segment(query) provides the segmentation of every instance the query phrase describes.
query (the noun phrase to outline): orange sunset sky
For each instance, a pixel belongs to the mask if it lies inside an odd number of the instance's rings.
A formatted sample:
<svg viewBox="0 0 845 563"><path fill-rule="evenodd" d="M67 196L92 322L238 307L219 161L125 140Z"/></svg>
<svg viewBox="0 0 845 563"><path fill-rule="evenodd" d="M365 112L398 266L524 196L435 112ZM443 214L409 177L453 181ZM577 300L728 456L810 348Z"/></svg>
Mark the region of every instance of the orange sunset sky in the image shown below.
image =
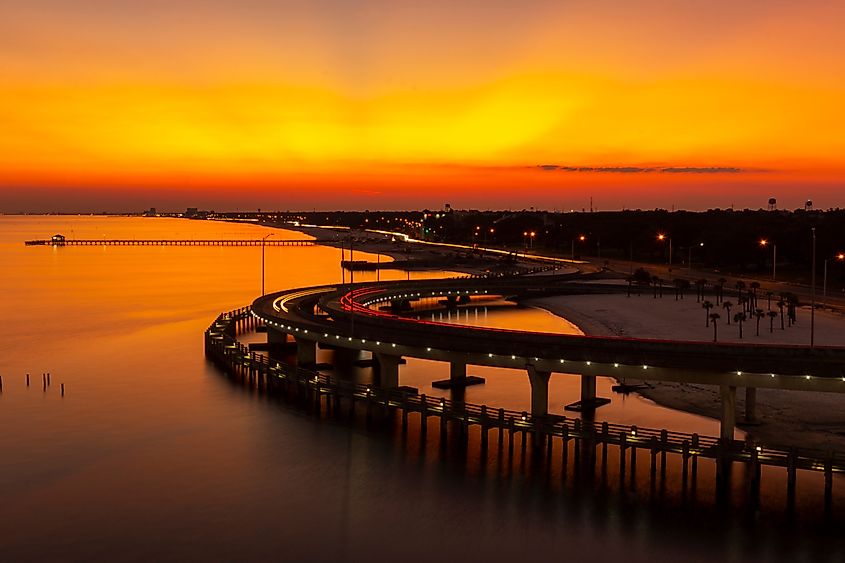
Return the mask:
<svg viewBox="0 0 845 563"><path fill-rule="evenodd" d="M292 209L440 207L446 200L456 207L581 209L593 196L597 209L650 208L762 207L774 195L785 208L797 208L809 197L819 208L845 205L845 3L828 0L584 1L237 0L5 0L0 13L0 211L87 211L179 207Z"/></svg>

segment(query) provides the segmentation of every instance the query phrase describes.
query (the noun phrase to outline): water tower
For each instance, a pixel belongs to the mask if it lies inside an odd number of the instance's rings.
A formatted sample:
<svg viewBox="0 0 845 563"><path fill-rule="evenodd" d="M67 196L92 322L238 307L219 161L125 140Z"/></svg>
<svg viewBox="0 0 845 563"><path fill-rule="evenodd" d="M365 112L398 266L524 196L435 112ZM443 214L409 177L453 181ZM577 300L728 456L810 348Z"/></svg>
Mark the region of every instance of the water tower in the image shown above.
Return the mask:
<svg viewBox="0 0 845 563"><path fill-rule="evenodd" d="M804 207L805 211L811 211L813 208L813 204L812 200L807 200L805 203Z"/></svg>
<svg viewBox="0 0 845 563"><path fill-rule="evenodd" d="M770 197L768 201L768 209L769 211L773 211L777 209L777 202L776 198L772 197Z"/></svg>

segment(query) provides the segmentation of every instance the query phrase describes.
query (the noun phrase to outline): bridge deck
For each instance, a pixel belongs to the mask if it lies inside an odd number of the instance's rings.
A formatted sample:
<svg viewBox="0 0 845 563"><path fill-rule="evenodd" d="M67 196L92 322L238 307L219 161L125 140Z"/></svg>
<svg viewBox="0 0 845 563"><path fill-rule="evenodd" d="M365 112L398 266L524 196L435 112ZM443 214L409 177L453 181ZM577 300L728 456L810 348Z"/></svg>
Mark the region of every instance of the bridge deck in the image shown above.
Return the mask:
<svg viewBox="0 0 845 563"><path fill-rule="evenodd" d="M498 429L500 436L521 432L542 438L560 438L565 444L572 439L594 446L602 444L617 446L623 452L631 449L633 457L638 449L647 450L651 456L653 467L658 453L670 453L682 455L684 472L689 460L701 458L749 463L757 475L761 466L785 467L792 488L797 468L825 473L825 496L830 496L833 473L845 473L845 456L833 452L755 444L750 441L729 441L707 436L608 423L594 423L557 415L534 416L529 413L418 395L399 389L386 389L354 383L314 371L279 362L254 352L236 339L239 328L257 327L259 321L252 314L251 308L247 307L220 315L205 333L205 349L208 357L229 371L250 373L264 379L269 389L278 384L295 384L303 386L316 394L350 401L353 406L357 402L387 412L400 410L405 422L409 413L418 413L423 421L430 416L440 417L441 425L451 421L461 424L463 428L475 425L481 428L483 444L487 442L487 430Z"/></svg>

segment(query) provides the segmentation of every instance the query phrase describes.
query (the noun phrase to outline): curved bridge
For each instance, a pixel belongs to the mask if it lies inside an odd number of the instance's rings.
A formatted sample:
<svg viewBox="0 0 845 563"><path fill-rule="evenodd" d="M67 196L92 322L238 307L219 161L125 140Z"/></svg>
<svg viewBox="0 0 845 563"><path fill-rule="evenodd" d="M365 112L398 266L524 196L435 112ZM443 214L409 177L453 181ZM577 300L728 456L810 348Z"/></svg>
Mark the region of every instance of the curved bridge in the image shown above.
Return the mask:
<svg viewBox="0 0 845 563"><path fill-rule="evenodd" d="M581 378L581 408L590 408L596 405L595 376L648 380L687 382L720 386L722 400L721 437L732 440L735 421L736 387L746 387L746 409L754 410L754 390L759 387L808 391L845 392L845 347L774 346L567 335L473 327L412 319L381 310L389 304L392 311L407 310L410 303L429 300L452 308L477 296L500 295L511 298L557 294L613 293L627 291L624 287L595 283L595 275L571 274L491 278L464 278L314 287L275 293L255 300L251 313L266 324L269 344L286 342L290 334L297 345L297 363L304 366L315 364L317 344L371 352L378 365L381 384L385 389L399 386L399 366L404 356L449 362L451 378L458 381L466 377L466 364L525 369L531 386L531 411L536 417L548 414L548 383L552 373L573 374Z"/></svg>

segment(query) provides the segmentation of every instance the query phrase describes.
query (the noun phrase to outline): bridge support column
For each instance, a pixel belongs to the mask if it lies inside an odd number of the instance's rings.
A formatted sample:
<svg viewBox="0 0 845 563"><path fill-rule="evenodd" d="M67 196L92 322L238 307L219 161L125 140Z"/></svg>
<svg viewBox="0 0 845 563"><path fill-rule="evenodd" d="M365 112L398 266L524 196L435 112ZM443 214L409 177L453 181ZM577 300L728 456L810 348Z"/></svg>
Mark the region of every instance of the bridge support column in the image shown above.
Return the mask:
<svg viewBox="0 0 845 563"><path fill-rule="evenodd" d="M297 365L301 367L312 366L316 364L316 359L317 345L316 341L296 336L294 339L296 343L296 351Z"/></svg>
<svg viewBox="0 0 845 563"><path fill-rule="evenodd" d="M272 327L268 327L267 332L267 339L268 343L273 344L283 344L287 342L287 333L278 330Z"/></svg>
<svg viewBox="0 0 845 563"><path fill-rule="evenodd" d="M386 389L391 388L395 388L399 386L399 367L402 357L383 353L373 353L378 362L380 386Z"/></svg>
<svg viewBox="0 0 845 563"><path fill-rule="evenodd" d="M550 372L538 370L535 366L528 364L527 370L531 387L531 412L533 416L544 416L548 414L548 401Z"/></svg>
<svg viewBox="0 0 845 563"><path fill-rule="evenodd" d="M736 419L735 409L736 405L736 386L721 385L720 390L722 408L720 436L723 440L732 441Z"/></svg>
<svg viewBox="0 0 845 563"><path fill-rule="evenodd" d="M586 404L594 402L596 399L596 380L595 376L581 374L581 403Z"/></svg>
<svg viewBox="0 0 845 563"><path fill-rule="evenodd" d="M565 410L580 412L584 413L584 416L591 417L596 408L606 404L610 403L610 399L606 398L597 397L596 392L596 375L581 374L581 396L580 400L565 406Z"/></svg>
<svg viewBox="0 0 845 563"><path fill-rule="evenodd" d="M466 363L458 361L452 361L450 364L450 380L454 381L457 380L466 380Z"/></svg>
<svg viewBox="0 0 845 563"><path fill-rule="evenodd" d="M745 414L744 418L745 422L753 423L757 421L756 412L756 401L757 389L753 387L746 387L745 396Z"/></svg>

